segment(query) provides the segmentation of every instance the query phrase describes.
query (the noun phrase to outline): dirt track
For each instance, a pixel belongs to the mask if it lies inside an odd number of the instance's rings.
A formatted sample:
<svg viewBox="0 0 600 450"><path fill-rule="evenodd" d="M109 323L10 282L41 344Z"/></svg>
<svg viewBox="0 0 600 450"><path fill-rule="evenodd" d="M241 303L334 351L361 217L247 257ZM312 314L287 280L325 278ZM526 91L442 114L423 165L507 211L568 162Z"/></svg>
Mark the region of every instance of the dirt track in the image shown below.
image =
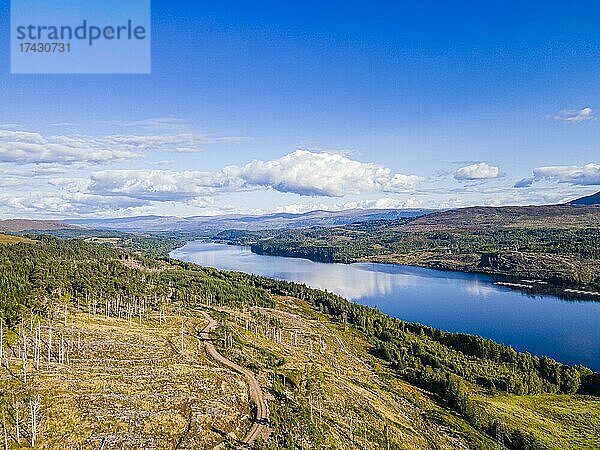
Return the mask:
<svg viewBox="0 0 600 450"><path fill-rule="evenodd" d="M268 407L261 388L254 374L249 370L238 365L220 354L210 339L209 334L218 324L208 313L201 311L203 315L209 322L200 333L199 337L203 342L207 352L211 357L221 364L245 376L247 380L249 387L250 396L256 407L256 413L251 428L241 442L241 443L251 447L259 437L266 439L270 433Z"/></svg>

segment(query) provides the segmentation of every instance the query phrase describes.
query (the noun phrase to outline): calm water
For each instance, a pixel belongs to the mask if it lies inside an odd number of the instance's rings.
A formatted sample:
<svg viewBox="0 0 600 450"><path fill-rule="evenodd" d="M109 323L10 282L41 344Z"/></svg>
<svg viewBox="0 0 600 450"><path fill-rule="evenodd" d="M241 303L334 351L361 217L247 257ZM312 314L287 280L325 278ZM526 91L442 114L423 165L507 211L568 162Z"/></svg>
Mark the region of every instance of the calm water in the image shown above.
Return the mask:
<svg viewBox="0 0 600 450"><path fill-rule="evenodd" d="M367 263L345 264L317 263L303 259L258 255L251 253L250 248L198 242L191 242L170 254L174 258L224 270L242 271L272 278L300 282L315 288L325 289L362 304L378 307L381 311L404 320L421 323L445 330L477 334L512 346L516 349L538 355L548 355L566 364L583 364L600 372L600 302L582 302L562 300L558 297L546 295L532 295L492 284L495 278L485 275L442 271L415 267Z"/></svg>

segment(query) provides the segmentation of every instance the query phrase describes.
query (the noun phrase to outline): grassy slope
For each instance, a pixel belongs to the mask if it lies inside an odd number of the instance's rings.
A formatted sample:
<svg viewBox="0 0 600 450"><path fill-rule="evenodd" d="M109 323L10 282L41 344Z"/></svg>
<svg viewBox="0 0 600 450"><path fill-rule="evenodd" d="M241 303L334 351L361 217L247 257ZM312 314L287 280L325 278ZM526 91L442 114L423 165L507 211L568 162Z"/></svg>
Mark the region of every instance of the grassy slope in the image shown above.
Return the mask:
<svg viewBox="0 0 600 450"><path fill-rule="evenodd" d="M168 448L181 438L182 448L210 448L230 431L241 437L248 426L247 388L242 378L208 360L192 335L194 327L202 327L202 320L189 310L184 320L186 332L184 353L180 353L180 319L174 310L161 326L154 314L131 322L71 312L65 328L60 309L52 326L56 353L61 335L73 345L69 365L43 362L37 372L29 362L27 387L20 381L22 366L17 358L10 359L13 376L3 369L0 384L6 402L20 405L25 435L29 426L25 399L41 395L44 418L38 448L55 448L60 445L87 449L98 448L104 440L114 448ZM259 380L267 392L275 430L272 438L263 448L285 448L286 439L292 436L296 444L303 442L304 448L373 449L385 448L386 438L392 449L437 449L496 448L492 440L478 432L429 394L397 379L380 360L369 354L370 345L360 332L333 322L296 299L278 298L276 308L220 309L226 327L230 344L222 352L259 372ZM506 423L517 424L543 438L550 449L594 448L600 427L600 401L591 397L550 395L520 396L497 395L493 397L481 396L477 400L505 417ZM42 322L42 337L47 335L47 321ZM77 351L80 332L82 345ZM283 364L273 363L281 358Z"/></svg>
<svg viewBox="0 0 600 450"><path fill-rule="evenodd" d="M299 300L279 297L276 309L254 308L244 311L233 309L220 309L226 313L228 333L235 335L234 343L221 350L231 358L260 370L262 384L267 386L272 394L271 410L274 415L275 431L270 442L264 447L269 449L286 448L285 440L292 433L295 443L304 442L304 448L369 449L385 448L387 434L391 448L426 449L495 448L488 438L474 430L460 418L433 402L427 393L397 379L368 352L370 345L360 333L329 321L324 315L314 312ZM265 325L272 320L279 322L279 338L273 334L273 329ZM270 362L278 359L285 360L284 364L276 367ZM312 400L312 421L310 410Z"/></svg>
<svg viewBox="0 0 600 450"><path fill-rule="evenodd" d="M0 369L0 391L14 413L14 406L18 404L23 424L21 433L27 437L29 427L28 398L41 396L43 419L41 433L36 448L67 448L98 449L104 440L107 448L171 448L180 440L182 448L212 448L225 434L233 432L243 436L249 424L247 418L250 411L246 384L240 376L217 365L200 350L196 339L189 335L184 338L184 352L181 352L180 329L181 321L174 311L160 326L156 316L135 318L130 325L128 321L98 316L89 318L84 313L70 314L65 327L60 311L53 325L53 358L49 365L46 360L47 320L42 322L43 356L39 370L34 370L33 361L29 360L27 385L22 382L22 363L15 357L10 359L11 375L6 369ZM62 338L73 345L68 364L59 364L56 360ZM184 319L185 332L193 335L193 327L203 326L203 320L189 312ZM26 439L22 439L22 446L27 449Z"/></svg>
<svg viewBox="0 0 600 450"><path fill-rule="evenodd" d="M5 244L26 243L32 243L35 242L29 239L16 236L8 235L0 233L0 245Z"/></svg>
<svg viewBox="0 0 600 450"><path fill-rule="evenodd" d="M391 448L419 449L424 448L495 448L495 443L475 430L429 394L397 379L380 360L369 354L370 345L359 332L331 322L324 316L311 310L298 300L279 298L276 309L255 308L244 312L233 309L227 309L229 333L235 336L234 344L223 349L230 357L248 365L262 368L262 381L274 392L286 391L291 402L310 411L309 394L313 403L313 422L320 431L312 434L310 428L298 426L297 433L306 435L306 441L323 440L316 448L339 448L378 449L385 441L386 425ZM542 437L550 449L591 448L597 440L600 423L600 400L592 397L555 395L525 396L499 395L491 397L480 395L476 400L500 412L508 424L515 424ZM288 380L295 380L294 387L283 387L281 378L284 374ZM272 410L276 411L287 403L281 400L272 402ZM283 440L287 432L276 428L274 438ZM284 359L285 363L278 367L268 362L278 358ZM319 386L312 392L304 386L308 383ZM265 324L277 323L278 333ZM286 417L286 426L296 426Z"/></svg>
<svg viewBox="0 0 600 450"><path fill-rule="evenodd" d="M104 442L112 448L171 448L181 439L181 448L211 448L231 432L240 438L247 431L249 410L247 388L242 378L210 361L191 334L204 323L190 310L184 320L186 332L184 353L180 352L180 319L175 311L160 325L156 314L129 321L71 311L64 326L63 310L59 307L52 325L53 357L49 365L46 360L45 345L39 370L35 370L31 359L27 366L27 384L23 384L21 360L14 355L10 360L10 371L0 369L0 391L9 411L20 410L22 447L27 448L29 424L28 399L40 395L44 419L36 448L55 448L62 446L96 450ZM225 353L248 364L253 359L261 367L259 378L263 386L274 388L274 373L286 375L291 402L282 405L270 395L270 410L280 413L279 429L294 433L296 442L305 434L304 448L381 448L387 433L391 448L430 449L493 448L491 442L454 415L432 402L426 393L394 378L367 351L369 345L359 333L332 323L295 300L281 299L277 309L252 309L262 318L273 317L284 321L286 328L295 334L295 345L276 344L264 335L245 331L245 317L251 320L251 312L230 309L230 331L246 339L244 348L224 349ZM302 391L294 388L306 370L319 379L317 388L312 389L314 399L313 422L291 406L302 400ZM273 372L261 365L266 355L277 355L286 359L286 363ZM59 364L56 360L61 340L72 345L68 364ZM47 343L48 321L43 319L41 326L43 341ZM317 435L325 437L316 445L309 427L319 428ZM280 448L276 435L269 448ZM371 364L383 372L380 376L374 374ZM11 345L18 348L13 335Z"/></svg>
<svg viewBox="0 0 600 450"><path fill-rule="evenodd" d="M517 425L530 431L550 448L561 449L587 449L600 448L600 399L584 396L552 395L521 396L507 395L499 395L492 397L483 397L478 400L491 410L495 411L504 418L505 422L509 424Z"/></svg>

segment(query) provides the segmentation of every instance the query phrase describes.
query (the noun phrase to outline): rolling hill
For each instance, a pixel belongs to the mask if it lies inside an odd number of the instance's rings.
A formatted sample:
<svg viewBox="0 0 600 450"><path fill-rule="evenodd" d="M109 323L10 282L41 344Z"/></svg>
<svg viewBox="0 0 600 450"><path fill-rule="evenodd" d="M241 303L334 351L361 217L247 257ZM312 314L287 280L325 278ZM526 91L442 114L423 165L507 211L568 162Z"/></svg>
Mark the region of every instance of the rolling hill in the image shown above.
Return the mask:
<svg viewBox="0 0 600 450"><path fill-rule="evenodd" d="M570 202L569 203L569 204L574 205L600 205L600 192L587 196L579 198Z"/></svg>
<svg viewBox="0 0 600 450"><path fill-rule="evenodd" d="M337 227L289 230L284 233L276 230L257 232L220 233L221 239L238 244L251 245L252 251L259 254L308 258L316 261L348 263L362 261L415 265L450 270L489 273L499 275L550 281L558 286L587 286L594 289L600 288L600 206L550 205L546 206L505 207L474 207L438 212L412 219L364 222Z"/></svg>
<svg viewBox="0 0 600 450"><path fill-rule="evenodd" d="M33 230L38 231L46 231L64 229L75 229L79 227L65 223L65 222L54 220L41 220L19 219L10 219L8 220L0 220L0 232L20 232Z"/></svg>
<svg viewBox="0 0 600 450"><path fill-rule="evenodd" d="M238 215L181 217L171 216L145 216L126 218L98 219L74 219L64 221L69 224L91 228L125 231L166 232L172 231L187 232L195 231L210 232L233 229L253 231L268 229L297 228L316 226L321 226L325 227L338 226L360 221L377 220L390 220L416 217L431 212L431 210L410 209L392 210L379 209L371 210L354 209L342 211L313 211L299 214L285 213L279 213L264 215Z"/></svg>
<svg viewBox="0 0 600 450"><path fill-rule="evenodd" d="M568 205L524 206L490 207L473 207L437 212L418 218L401 227L401 231L414 232L444 231L457 230L487 230L505 228L538 228L578 229L589 227L597 227L600 222L600 207L594 206L577 206Z"/></svg>

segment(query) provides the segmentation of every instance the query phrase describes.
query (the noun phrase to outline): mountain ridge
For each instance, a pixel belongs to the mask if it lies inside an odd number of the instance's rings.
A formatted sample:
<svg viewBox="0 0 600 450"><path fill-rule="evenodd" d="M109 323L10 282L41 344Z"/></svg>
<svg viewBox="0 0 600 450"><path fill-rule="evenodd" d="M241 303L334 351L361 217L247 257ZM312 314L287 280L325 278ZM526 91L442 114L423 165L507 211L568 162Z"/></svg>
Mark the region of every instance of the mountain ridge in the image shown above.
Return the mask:
<svg viewBox="0 0 600 450"><path fill-rule="evenodd" d="M188 217L166 216L144 216L128 218L90 219L65 219L65 223L82 227L122 231L145 231L149 232L184 231L210 231L230 229L238 229L251 231L269 229L295 228L317 226L330 226L343 225L359 221L378 220L388 220L417 217L434 211L426 209L371 209L367 210L357 209L340 211L329 211L319 210L302 213L287 213L283 212L262 215L234 214L219 216L192 216Z"/></svg>
<svg viewBox="0 0 600 450"><path fill-rule="evenodd" d="M588 206L593 205L600 205L600 192L597 192L597 193L586 196L570 201L569 204L574 205L584 205Z"/></svg>
<svg viewBox="0 0 600 450"><path fill-rule="evenodd" d="M562 205L519 206L504 206L500 207L482 206L476 206L437 212L419 217L400 227L404 231L412 232L485 229L490 227L499 228L529 227L536 228L579 228L583 226L596 226L600 215L600 207L596 205L582 205L564 204Z"/></svg>

